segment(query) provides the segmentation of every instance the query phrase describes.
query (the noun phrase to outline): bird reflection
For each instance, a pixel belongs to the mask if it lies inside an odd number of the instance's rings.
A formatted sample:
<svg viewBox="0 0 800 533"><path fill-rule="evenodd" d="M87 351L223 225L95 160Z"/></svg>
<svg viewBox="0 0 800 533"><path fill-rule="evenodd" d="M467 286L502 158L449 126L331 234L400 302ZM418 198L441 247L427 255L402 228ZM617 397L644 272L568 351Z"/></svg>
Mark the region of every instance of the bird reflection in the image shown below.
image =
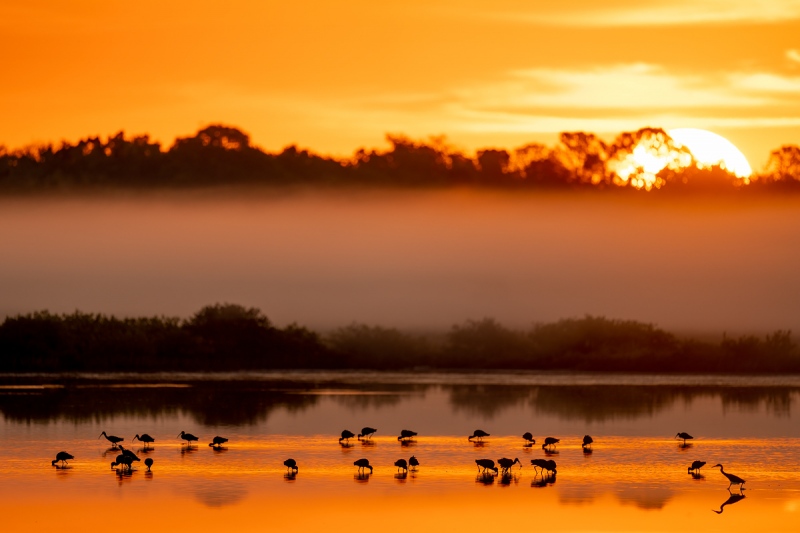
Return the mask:
<svg viewBox="0 0 800 533"><path fill-rule="evenodd" d="M554 456L559 454L559 451L554 449L544 449L545 456Z"/></svg>
<svg viewBox="0 0 800 533"><path fill-rule="evenodd" d="M678 445L678 449L682 451L687 451L693 447L693 444L691 443L679 443Z"/></svg>
<svg viewBox="0 0 800 533"><path fill-rule="evenodd" d="M408 476L408 472L406 471L402 471L404 472L395 473L394 475L394 479L402 483L406 481Z"/></svg>
<svg viewBox="0 0 800 533"><path fill-rule="evenodd" d="M476 483L486 485L490 485L494 483L496 477L492 473L488 472L481 472L476 477Z"/></svg>
<svg viewBox="0 0 800 533"><path fill-rule="evenodd" d="M154 448L152 447L145 447L143 448L137 449L138 453L145 455L150 453L154 451Z"/></svg>
<svg viewBox="0 0 800 533"><path fill-rule="evenodd" d="M376 444L376 442L370 439L361 439L360 442L362 446L375 446Z"/></svg>
<svg viewBox="0 0 800 533"><path fill-rule="evenodd" d="M341 448L344 449L348 449L353 448L354 445L348 442L344 441L340 441L339 443Z"/></svg>
<svg viewBox="0 0 800 533"><path fill-rule="evenodd" d="M740 501L746 497L744 494L738 493L735 494L731 493L729 497L726 501L721 504L719 511L711 509L712 511L718 514L722 514L723 510L726 505L732 505Z"/></svg>
<svg viewBox="0 0 800 533"><path fill-rule="evenodd" d="M593 453L593 449L590 447L585 447L584 446L583 451L584 456L589 456Z"/></svg>
<svg viewBox="0 0 800 533"><path fill-rule="evenodd" d="M181 446L180 451L180 455L185 455L190 454L194 452L198 449L197 445L184 445L186 446Z"/></svg>
<svg viewBox="0 0 800 533"><path fill-rule="evenodd" d="M401 447L412 447L416 445L418 441L410 439L408 440L401 440L400 443Z"/></svg>
<svg viewBox="0 0 800 533"><path fill-rule="evenodd" d="M354 481L358 483L364 483L368 482L370 478L370 474L366 472L359 472L354 475Z"/></svg>
<svg viewBox="0 0 800 533"><path fill-rule="evenodd" d="M112 447L107 449L102 452L102 457L106 458L105 457L109 454L111 454L115 457L119 452L119 448L115 446Z"/></svg>
<svg viewBox="0 0 800 533"><path fill-rule="evenodd" d="M531 482L531 487L536 488L540 488L545 487L548 485L553 485L556 481L556 474L552 473L541 477L535 477Z"/></svg>
<svg viewBox="0 0 800 533"><path fill-rule="evenodd" d="M512 483L517 484L519 480L519 475L511 472L505 472L499 477L498 481L499 485L504 486L508 486Z"/></svg>
<svg viewBox="0 0 800 533"><path fill-rule="evenodd" d="M692 478L696 480L700 480L705 479L705 476L702 474L698 472L692 472L691 475Z"/></svg>
<svg viewBox="0 0 800 533"><path fill-rule="evenodd" d="M285 481L289 482L293 482L296 480L297 476L297 472L293 471L292 471L285 473L283 477Z"/></svg>
<svg viewBox="0 0 800 533"><path fill-rule="evenodd" d="M215 446L211 448L213 449L215 454L227 452L229 448L227 447L219 446Z"/></svg>
<svg viewBox="0 0 800 533"><path fill-rule="evenodd" d="M482 448L488 446L488 443L481 441L472 441L473 446L476 448Z"/></svg>

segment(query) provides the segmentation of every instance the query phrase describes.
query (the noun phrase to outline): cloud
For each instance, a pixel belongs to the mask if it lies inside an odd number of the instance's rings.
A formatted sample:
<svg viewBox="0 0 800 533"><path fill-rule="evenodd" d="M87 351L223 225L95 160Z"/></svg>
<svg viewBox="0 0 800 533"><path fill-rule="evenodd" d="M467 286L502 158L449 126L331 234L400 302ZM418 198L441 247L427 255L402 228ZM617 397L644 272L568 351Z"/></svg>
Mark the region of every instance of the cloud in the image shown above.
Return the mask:
<svg viewBox="0 0 800 533"><path fill-rule="evenodd" d="M617 27L626 26L651 26L684 25L715 23L773 23L800 19L800 0L785 0L769 2L756 2L752 0L676 0L668 2L633 2L597 7L595 3L588 6L582 2L575 1L561 4L557 7L551 6L540 12L505 12L494 16L508 20L525 21L540 24L566 26Z"/></svg>

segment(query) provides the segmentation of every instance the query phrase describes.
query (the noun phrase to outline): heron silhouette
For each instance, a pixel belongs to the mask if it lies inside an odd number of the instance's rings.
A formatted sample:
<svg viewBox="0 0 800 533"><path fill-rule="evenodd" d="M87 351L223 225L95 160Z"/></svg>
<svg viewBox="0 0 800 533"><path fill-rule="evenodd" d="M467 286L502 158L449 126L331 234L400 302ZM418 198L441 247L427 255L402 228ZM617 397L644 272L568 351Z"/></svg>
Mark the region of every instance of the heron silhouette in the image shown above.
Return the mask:
<svg viewBox="0 0 800 533"><path fill-rule="evenodd" d="M152 458L146 458L144 462L144 463L147 467L147 472L151 472L151 468L154 462Z"/></svg>
<svg viewBox="0 0 800 533"><path fill-rule="evenodd" d="M124 438L112 435L107 435L106 431L103 431L98 438L105 437L108 441L112 443L112 447L116 447L120 442L124 441Z"/></svg>
<svg viewBox="0 0 800 533"><path fill-rule="evenodd" d="M744 488L743 486L746 481L742 478L733 474L727 473L725 472L722 464L716 464L713 468L719 467L721 472L730 482L728 489L730 492L730 487L733 485L739 485L740 492Z"/></svg>
<svg viewBox="0 0 800 533"><path fill-rule="evenodd" d="M400 434L397 439L399 441L409 440L413 438L415 436L417 436L417 432L405 429L402 429Z"/></svg>
<svg viewBox="0 0 800 533"><path fill-rule="evenodd" d="M695 460L692 463L688 468L687 473L698 473L699 475L699 471L704 465L708 464L704 461Z"/></svg>
<svg viewBox="0 0 800 533"><path fill-rule="evenodd" d="M398 472L401 469L405 471L406 473L408 470L408 464L406 460L404 459L399 459L393 464L398 468Z"/></svg>
<svg viewBox="0 0 800 533"><path fill-rule="evenodd" d="M290 470L294 473L297 473L299 469L295 460L291 458L290 458L286 460L285 460L283 464L287 467L287 471Z"/></svg>
<svg viewBox="0 0 800 533"><path fill-rule="evenodd" d="M198 437L192 434L181 431L178 437L186 441L186 443L190 445L193 441L195 442L199 440Z"/></svg>
<svg viewBox="0 0 800 533"><path fill-rule="evenodd" d="M346 429L341 432L341 436L339 439L340 444L343 440L344 440L348 442L349 444L349 439L356 436L354 433Z"/></svg>
<svg viewBox="0 0 800 533"><path fill-rule="evenodd" d="M408 461L409 466L414 470L416 470L416 466L417 468L420 464L416 457L412 455Z"/></svg>
<svg viewBox="0 0 800 533"><path fill-rule="evenodd" d="M593 443L593 438L589 435L585 435L583 438L582 447L584 450L591 447Z"/></svg>
<svg viewBox="0 0 800 533"><path fill-rule="evenodd" d="M512 460L508 458L500 458L497 462L500 466L504 472L508 472L513 465L514 464L519 464L521 470L522 465L518 458Z"/></svg>
<svg viewBox="0 0 800 533"><path fill-rule="evenodd" d="M366 438L371 438L377 430L377 429L369 427L364 427L361 431L357 436L359 440L363 437Z"/></svg>
<svg viewBox="0 0 800 533"><path fill-rule="evenodd" d="M549 450L555 448L555 445L560 442L560 439L552 437L546 437L543 444L542 445L542 449Z"/></svg>
<svg viewBox="0 0 800 533"><path fill-rule="evenodd" d="M145 433L141 435L137 434L135 436L131 442L135 440L139 440L140 442L144 443L145 448L150 444L154 443L155 439L148 434Z"/></svg>
<svg viewBox="0 0 800 533"><path fill-rule="evenodd" d="M365 458L364 458L356 460L353 464L359 467L358 470L361 471L368 468L370 471L370 475L373 471L373 467L369 464L369 460Z"/></svg>
<svg viewBox="0 0 800 533"><path fill-rule="evenodd" d="M711 509L713 510L711 511L721 515L725 506L734 504L747 497L743 494L739 493L737 494L731 493L729 497L726 501L721 504L719 511Z"/></svg>
<svg viewBox="0 0 800 533"><path fill-rule="evenodd" d="M683 439L683 444L684 448L687 444L686 441L694 438L693 436L685 432L681 432L676 434L675 438L678 439Z"/></svg>
<svg viewBox="0 0 800 533"><path fill-rule="evenodd" d="M221 447L224 443L228 442L228 439L220 436L215 436L209 444L209 446L214 447Z"/></svg>
<svg viewBox="0 0 800 533"><path fill-rule="evenodd" d="M68 464L68 460L74 459L74 456L65 451L61 451L56 454L56 458L51 462L52 466L56 466L56 462L61 462L63 466Z"/></svg>
<svg viewBox="0 0 800 533"><path fill-rule="evenodd" d="M490 434L480 429L476 429L471 436L468 437L468 440L472 440L474 438L479 439L477 440L482 441L483 437L487 437L491 435Z"/></svg>
<svg viewBox="0 0 800 533"><path fill-rule="evenodd" d="M495 465L494 461L490 459L477 459L475 461L478 467L479 473L483 468L483 473L485 473L489 470L493 470L497 474L499 469Z"/></svg>
<svg viewBox="0 0 800 533"><path fill-rule="evenodd" d="M533 433L527 432L522 435L522 437L526 442L528 446L535 444L536 442L535 438L533 438L532 434Z"/></svg>

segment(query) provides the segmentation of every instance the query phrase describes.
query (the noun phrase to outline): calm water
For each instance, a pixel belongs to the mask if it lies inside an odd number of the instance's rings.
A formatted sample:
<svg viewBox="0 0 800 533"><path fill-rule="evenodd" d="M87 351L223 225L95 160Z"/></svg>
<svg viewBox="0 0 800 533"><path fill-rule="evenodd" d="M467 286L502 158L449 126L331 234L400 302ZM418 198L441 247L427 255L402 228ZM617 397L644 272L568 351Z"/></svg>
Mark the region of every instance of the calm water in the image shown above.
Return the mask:
<svg viewBox="0 0 800 533"><path fill-rule="evenodd" d="M297 530L369 527L383 531L520 528L554 531L654 531L699 530L799 531L800 520L800 377L732 378L697 376L613 376L527 373L499 374L250 373L215 376L170 374L143 376L0 376L0 493L0 506L9 531L102 531L116 526L195 530L262 531L270 526ZM155 460L151 474L140 462L129 476L109 467L118 452L97 436L103 431L120 436L142 457ZM514 467L510 476L478 476L475 459L519 458L524 468ZM336 441L343 428L357 433L363 425L379 428L373 440L342 446ZM727 491L728 481L712 465L720 462L729 471L747 479L743 498ZM555 454L546 454L538 444L527 448L520 436L530 430L540 443L546 435L561 438ZM547 457L559 463L555 479L537 477L529 461ZM393 461L415 455L422 464L416 472L399 475ZM54 468L49 463L61 449L76 455L67 469ZM364 457L375 467L373 475L359 476L352 461ZM150 450L129 441L137 433L149 433L157 440ZM176 436L181 430L199 435L200 443L187 449ZM687 475L688 464L697 459L708 462L700 478ZM401 446L396 437L404 427L420 433L413 442ZM469 442L466 437L479 427L492 434L482 444ZM296 458L301 468L295 477L287 477L283 459ZM231 439L221 451L206 446L216 434ZM583 452L579 443L587 432L596 440L591 454ZM683 430L696 436L685 448L673 436Z"/></svg>

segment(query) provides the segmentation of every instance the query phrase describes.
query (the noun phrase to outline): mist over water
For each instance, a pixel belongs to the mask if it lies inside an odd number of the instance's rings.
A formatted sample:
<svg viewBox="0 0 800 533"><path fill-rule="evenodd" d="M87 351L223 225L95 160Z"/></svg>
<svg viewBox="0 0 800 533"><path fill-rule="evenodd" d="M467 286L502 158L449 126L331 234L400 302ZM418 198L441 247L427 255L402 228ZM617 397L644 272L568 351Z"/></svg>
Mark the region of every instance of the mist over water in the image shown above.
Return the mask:
<svg viewBox="0 0 800 533"><path fill-rule="evenodd" d="M78 310L127 316L160 314L187 317L209 303L228 302L258 307L279 326L292 322L322 330L357 322L404 328L446 328L465 319L489 317L514 327L589 314L651 322L671 331L719 334L800 328L800 278L796 274L800 259L800 199L698 197L694 198L459 191L369 192L342 191L321 193L253 194L213 193L154 196L0 200L0 316L45 309L58 313Z"/></svg>

